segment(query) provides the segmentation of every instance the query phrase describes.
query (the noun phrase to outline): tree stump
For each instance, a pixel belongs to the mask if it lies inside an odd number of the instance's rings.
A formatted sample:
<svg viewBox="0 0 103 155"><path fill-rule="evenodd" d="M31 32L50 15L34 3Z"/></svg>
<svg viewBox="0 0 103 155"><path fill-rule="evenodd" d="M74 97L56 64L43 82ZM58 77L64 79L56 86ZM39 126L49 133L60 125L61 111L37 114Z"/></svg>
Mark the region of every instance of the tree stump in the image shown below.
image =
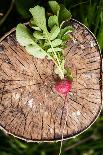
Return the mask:
<svg viewBox="0 0 103 155"><path fill-rule="evenodd" d="M64 139L68 139L81 133L93 124L99 114L101 110L102 102L102 91L101 67L102 61L99 47L95 37L86 27L77 21L72 19L71 24L74 28L74 32L70 34L72 39L67 42L68 47L65 50L66 66L70 67L74 78L73 81L72 90L68 95L66 101L64 97L59 95L52 89L56 76L54 73L54 65L52 61L47 59L38 59L28 54L24 48L20 46L16 40L15 33L15 28L11 31L0 40L0 125L3 130L9 134L27 141L48 141L61 140L63 127L65 124L65 128L63 134ZM65 22L66 26L69 22Z"/></svg>

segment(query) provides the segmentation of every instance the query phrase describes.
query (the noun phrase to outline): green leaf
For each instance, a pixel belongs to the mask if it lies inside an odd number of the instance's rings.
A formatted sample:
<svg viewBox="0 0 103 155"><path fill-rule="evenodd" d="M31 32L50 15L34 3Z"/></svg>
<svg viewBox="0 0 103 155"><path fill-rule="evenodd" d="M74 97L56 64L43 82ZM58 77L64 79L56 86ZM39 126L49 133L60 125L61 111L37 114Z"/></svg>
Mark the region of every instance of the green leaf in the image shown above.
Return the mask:
<svg viewBox="0 0 103 155"><path fill-rule="evenodd" d="M48 26L51 28L55 25L59 26L57 25L59 25L58 20L58 18L55 14L54 16L50 16L48 20Z"/></svg>
<svg viewBox="0 0 103 155"><path fill-rule="evenodd" d="M63 4L60 4L59 18L59 21L60 25L63 21L67 20L70 20L71 18L71 13L67 10Z"/></svg>
<svg viewBox="0 0 103 155"><path fill-rule="evenodd" d="M61 39L56 39L52 41L52 45L53 47L57 47L57 46L61 45L62 41Z"/></svg>
<svg viewBox="0 0 103 155"><path fill-rule="evenodd" d="M44 31L47 30L46 25L46 20L45 13L45 9L44 8L37 5L38 6L33 7L35 8L30 8L29 10L31 13L33 17L34 22L34 26L35 25Z"/></svg>
<svg viewBox="0 0 103 155"><path fill-rule="evenodd" d="M42 31L41 30L40 28L35 26L31 26L34 30L38 31Z"/></svg>
<svg viewBox="0 0 103 155"><path fill-rule="evenodd" d="M58 15L59 13L60 8L59 4L55 1L50 1L48 2L51 9L55 15Z"/></svg>
<svg viewBox="0 0 103 155"><path fill-rule="evenodd" d="M16 29L16 35L17 41L21 44L19 45L25 46L26 49L29 54L34 55L32 56L39 58L43 58L41 59L45 58L46 54L46 53L39 45L34 42L33 37L30 33L26 26L25 26L22 24L18 24L18 25Z"/></svg>
<svg viewBox="0 0 103 155"><path fill-rule="evenodd" d="M34 22L33 18L32 18L29 23L30 27L34 29L34 30L41 31L41 29L37 26L34 24Z"/></svg>
<svg viewBox="0 0 103 155"><path fill-rule="evenodd" d="M55 48L51 49L53 48L49 48L47 51L49 53L53 52L53 49L54 49L55 53L56 52L62 51L62 49L58 47L56 48Z"/></svg>
<svg viewBox="0 0 103 155"><path fill-rule="evenodd" d="M56 39L51 42L52 46L52 47L56 47L62 44L62 40L60 39ZM45 42L44 44L44 48L46 46L51 46L49 42Z"/></svg>
<svg viewBox="0 0 103 155"><path fill-rule="evenodd" d="M22 24L18 24L16 28L16 37L17 41L21 44L19 45L26 46L31 44L35 44L35 43L33 39L33 37L28 28Z"/></svg>
<svg viewBox="0 0 103 155"><path fill-rule="evenodd" d="M62 45L62 49L64 49L68 47L68 45L64 43Z"/></svg>
<svg viewBox="0 0 103 155"><path fill-rule="evenodd" d="M54 40L58 35L60 31L60 28L59 27L55 25L51 30L50 35L50 40Z"/></svg>
<svg viewBox="0 0 103 155"><path fill-rule="evenodd" d="M62 41L65 42L69 40L70 38L71 37L67 34L66 34L62 36Z"/></svg>
<svg viewBox="0 0 103 155"><path fill-rule="evenodd" d="M65 28L61 29L59 36L60 34L60 38L65 34L69 33L73 31L73 27L71 26L66 26Z"/></svg>
<svg viewBox="0 0 103 155"><path fill-rule="evenodd" d="M33 34L33 36L37 39L45 39L43 35L44 34L38 31L35 31Z"/></svg>
<svg viewBox="0 0 103 155"><path fill-rule="evenodd" d="M29 54L35 56L33 57L44 59L46 55L46 53L41 50L42 49L38 47L40 46L32 45L28 45L26 48L26 49Z"/></svg>
<svg viewBox="0 0 103 155"><path fill-rule="evenodd" d="M68 68L64 70L64 73L69 80L72 81L73 81L73 76L71 70Z"/></svg>
<svg viewBox="0 0 103 155"><path fill-rule="evenodd" d="M45 42L44 45L44 47L49 46L50 46L50 43L49 42Z"/></svg>

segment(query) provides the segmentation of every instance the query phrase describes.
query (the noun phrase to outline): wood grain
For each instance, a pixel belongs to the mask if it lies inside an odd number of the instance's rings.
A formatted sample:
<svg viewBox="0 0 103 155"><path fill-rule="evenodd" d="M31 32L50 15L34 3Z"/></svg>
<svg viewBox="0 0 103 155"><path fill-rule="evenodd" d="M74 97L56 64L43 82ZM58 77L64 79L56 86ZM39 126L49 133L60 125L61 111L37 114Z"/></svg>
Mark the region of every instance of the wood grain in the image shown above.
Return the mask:
<svg viewBox="0 0 103 155"><path fill-rule="evenodd" d="M70 138L82 132L88 128L95 120L100 112L102 104L102 84L101 73L102 75L101 66L101 59L100 50L98 46L97 42L93 34L83 25L75 20L72 20L71 23L74 27L74 31L71 35L71 40L67 42L68 48L64 52L65 57L66 61L66 66L71 68L72 72L74 78L71 92L67 95L67 102L65 105L65 98L59 95L53 90L53 86L55 82L56 75L54 73L54 64L49 60L45 59L43 60L35 58L28 54L23 47L20 46L16 40L15 33L15 29L10 33L2 38L0 42L0 122L1 128L6 130L8 133L23 139L27 141L49 141L60 140L62 135L60 131L66 120L66 126L64 132L64 138ZM67 122L66 119L66 115L67 117Z"/></svg>

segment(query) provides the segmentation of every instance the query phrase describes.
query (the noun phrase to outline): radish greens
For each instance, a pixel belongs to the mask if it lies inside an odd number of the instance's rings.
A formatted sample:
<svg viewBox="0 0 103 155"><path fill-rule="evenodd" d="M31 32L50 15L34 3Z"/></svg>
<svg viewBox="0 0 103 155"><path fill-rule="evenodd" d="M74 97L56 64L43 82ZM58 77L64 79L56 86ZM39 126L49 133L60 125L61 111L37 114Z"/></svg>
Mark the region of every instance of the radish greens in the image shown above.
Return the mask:
<svg viewBox="0 0 103 155"><path fill-rule="evenodd" d="M69 33L73 31L73 28L70 26L63 27L63 22L66 20L70 20L71 16L70 12L61 4L59 4L55 1L48 1L49 5L52 12L53 13L49 16L50 17L46 16L45 10L43 7L39 6L38 5L33 8L29 8L31 9L29 10L32 15L32 18L29 25L32 29L32 31L29 30L26 26L22 24L18 24L16 30L16 36L17 40L20 44L20 45L24 46L28 53L34 56L34 57L43 59L46 57L54 62L56 66L55 73L58 74L61 79L64 79L65 74L69 79L70 74L66 74L69 72L64 68L65 60L63 50L66 46L66 42L69 38L68 32Z"/></svg>

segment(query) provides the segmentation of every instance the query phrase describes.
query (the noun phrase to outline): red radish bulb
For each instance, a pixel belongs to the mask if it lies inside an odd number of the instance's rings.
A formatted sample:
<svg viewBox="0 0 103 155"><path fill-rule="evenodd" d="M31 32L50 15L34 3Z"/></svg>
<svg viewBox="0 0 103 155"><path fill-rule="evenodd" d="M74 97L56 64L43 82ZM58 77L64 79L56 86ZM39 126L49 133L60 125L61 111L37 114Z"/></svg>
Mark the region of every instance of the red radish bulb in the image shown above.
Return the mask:
<svg viewBox="0 0 103 155"><path fill-rule="evenodd" d="M56 83L54 87L54 88L58 93L66 95L69 93L72 87L72 82L67 79L62 79L64 80L61 80L57 82Z"/></svg>

